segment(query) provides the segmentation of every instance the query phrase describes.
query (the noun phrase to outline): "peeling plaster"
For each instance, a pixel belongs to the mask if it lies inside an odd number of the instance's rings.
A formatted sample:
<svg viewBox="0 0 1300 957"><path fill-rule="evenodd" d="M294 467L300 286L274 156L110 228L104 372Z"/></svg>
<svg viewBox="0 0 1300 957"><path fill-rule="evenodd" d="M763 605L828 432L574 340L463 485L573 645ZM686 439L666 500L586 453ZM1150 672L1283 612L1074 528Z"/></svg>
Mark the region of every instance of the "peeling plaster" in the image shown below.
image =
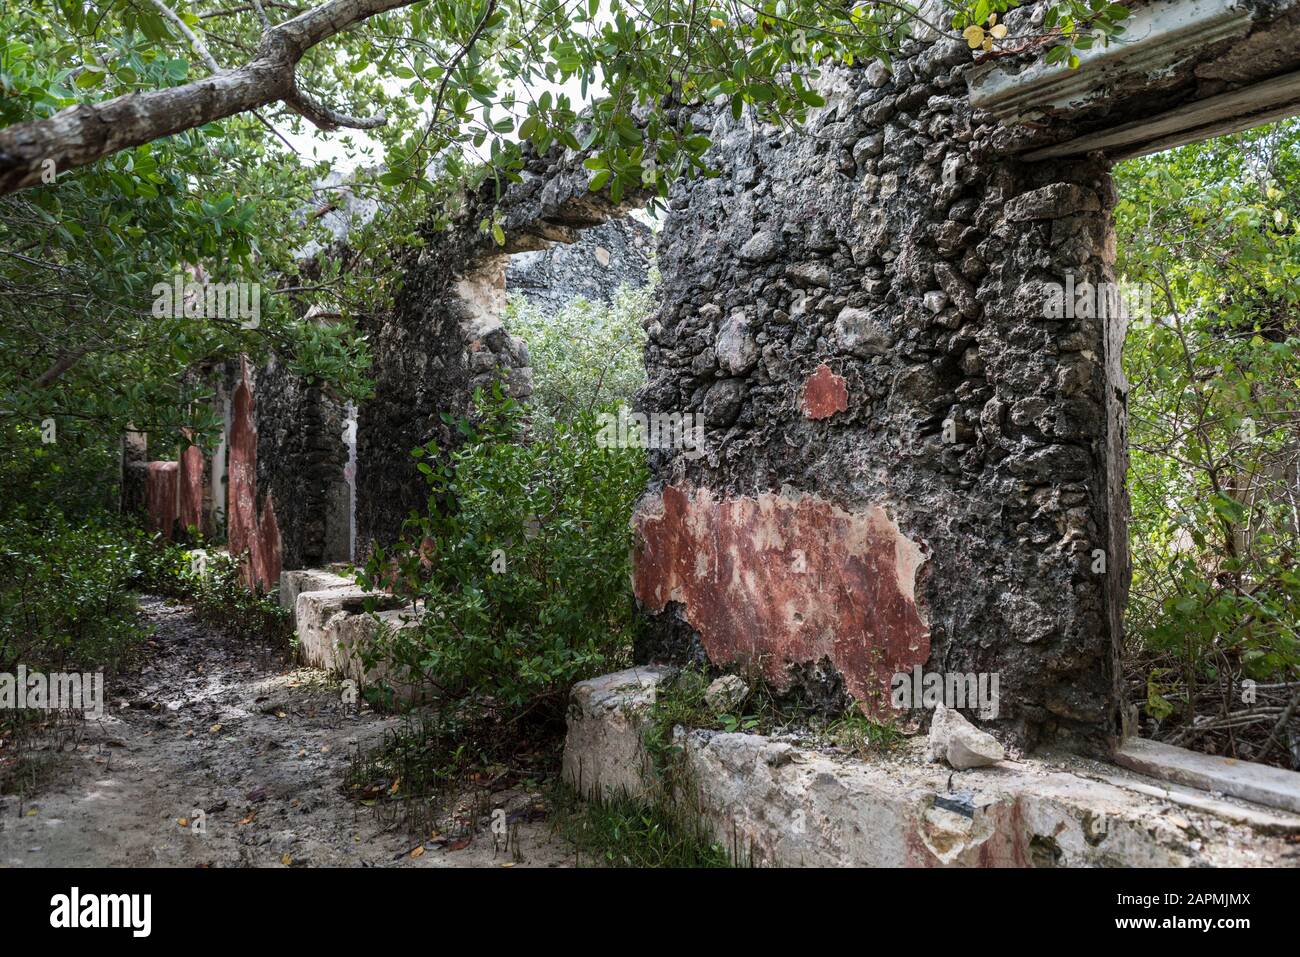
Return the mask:
<svg viewBox="0 0 1300 957"><path fill-rule="evenodd" d="M174 461L154 461L147 463L146 484L146 519L148 531L161 532L164 540L172 541L177 510L178 463Z"/></svg>
<svg viewBox="0 0 1300 957"><path fill-rule="evenodd" d="M802 396L801 408L807 418L817 420L828 418L839 412L847 411L847 391L845 378L834 373L824 362L817 367L813 375L806 380Z"/></svg>
<svg viewBox="0 0 1300 957"><path fill-rule="evenodd" d="M257 508L256 464L257 460L257 436L253 413L254 398L245 361L241 369L241 377L233 395L230 437L228 549L232 555L248 554L244 575L248 586L268 591L278 586L281 568L281 540L271 495L267 496L259 515Z"/></svg>
<svg viewBox="0 0 1300 957"><path fill-rule="evenodd" d="M196 528L202 532L205 528L203 503L205 462L202 450L197 446L191 445L181 454L179 462L179 516L181 529Z"/></svg>
<svg viewBox="0 0 1300 957"><path fill-rule="evenodd" d="M661 496L645 500L633 519L638 538L634 554L634 592L650 613L661 613L671 601L683 605L685 619L699 634L706 653L716 665L755 663L778 689L789 688L791 666L828 659L841 673L847 690L866 714L888 714L891 676L926 662L930 653L929 627L916 603L916 577L926 557L921 545L906 538L879 504L852 513L814 495L762 493L754 497L716 498L709 489L667 486Z"/></svg>

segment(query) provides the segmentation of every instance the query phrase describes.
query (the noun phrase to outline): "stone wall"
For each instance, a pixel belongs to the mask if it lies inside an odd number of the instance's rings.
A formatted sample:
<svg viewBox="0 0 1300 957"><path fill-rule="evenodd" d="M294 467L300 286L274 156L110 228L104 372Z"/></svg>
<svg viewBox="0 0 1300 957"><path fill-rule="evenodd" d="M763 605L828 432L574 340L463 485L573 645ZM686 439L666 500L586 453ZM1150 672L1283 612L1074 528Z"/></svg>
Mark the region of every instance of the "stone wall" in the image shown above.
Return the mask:
<svg viewBox="0 0 1300 957"><path fill-rule="evenodd" d="M1049 739L1105 750L1119 731L1116 661L1127 589L1124 382L1119 362L1125 323L1098 288L1113 281L1109 157L1144 152L1300 110L1296 0L1157 0L1140 6L1123 43L1085 50L1081 71L1043 63L1039 45L979 57L958 40L912 41L893 62L827 74L827 103L802 131L771 128L702 111L693 120L716 144L709 160L723 175L677 186L659 243L662 306L648 324L646 413L703 414L709 434L704 458L651 449L652 482L636 513L634 592L652 623L638 660L706 658L718 665L757 666L780 688L803 691L827 709L855 700L866 713L882 714L896 672L995 673L1001 678L996 730L1024 747ZM394 311L370 324L377 392L358 412L356 506L358 548L397 538L406 513L424 506L427 492L409 450L432 439L449 448L474 388L501 379L518 398L532 389L527 350L501 326L509 256L567 243L645 199L631 195L618 210L588 191L579 156L533 157L499 205L490 183L466 201L462 217L404 264L406 281ZM517 287L539 286L530 269L569 281L562 252L516 264ZM1013 36L1041 21L1042 2L1008 13ZM508 240L500 247L477 224L498 212Z"/></svg>
<svg viewBox="0 0 1300 957"><path fill-rule="evenodd" d="M617 207L587 189L588 172L577 158L557 148L545 156L528 155L521 182L511 185L498 205L491 180L467 200L458 222L443 232L428 231L427 245L405 263L405 281L391 314L375 317L368 328L374 360L375 396L359 408L357 431L356 527L358 558L363 557L374 544L396 541L408 512L425 508L429 492L409 450L435 439L443 450L455 447L459 432L442 418L468 415L474 390L501 381L507 393L522 400L532 393L532 377L526 345L502 326L507 287L506 274L510 255L576 242L582 231L624 216L648 197L634 193ZM481 219L496 214L508 241L502 247L478 228Z"/></svg>
<svg viewBox="0 0 1300 957"><path fill-rule="evenodd" d="M520 294L531 304L546 314L553 314L579 296L592 303L609 303L619 287L639 288L646 284L654 245L654 235L649 226L632 218L622 218L585 230L573 244L559 244L547 249L516 254L510 258L506 276L507 293Z"/></svg>
<svg viewBox="0 0 1300 957"><path fill-rule="evenodd" d="M801 687L829 706L849 695L874 714L887 704L891 677L897 671L996 672L1001 676L1000 728L1023 745L1056 736L1103 748L1115 725L1113 654L1127 574L1121 483L1108 481L1108 467L1123 471L1108 443L1124 427L1116 323L1091 315L1051 318L1047 284L1110 280L1112 186L1100 159L1026 165L1009 156L1019 140L969 105L965 81L972 55L961 42L939 41L896 60L892 73L879 64L836 73L824 83L828 102L801 134L700 113L695 120L716 144L708 158L724 175L678 187L659 244L663 304L648 326L646 411L705 414L708 455L694 460L668 449L649 452L654 479L636 514L635 593L654 624L638 660L709 656L716 664L757 664L779 687Z"/></svg>
<svg viewBox="0 0 1300 957"><path fill-rule="evenodd" d="M344 440L347 417L346 404L327 393L320 384L310 384L273 360L257 372L255 385L257 432L257 483L260 494L273 496L281 540L283 569L311 568L350 558L350 491L345 472L349 454Z"/></svg>

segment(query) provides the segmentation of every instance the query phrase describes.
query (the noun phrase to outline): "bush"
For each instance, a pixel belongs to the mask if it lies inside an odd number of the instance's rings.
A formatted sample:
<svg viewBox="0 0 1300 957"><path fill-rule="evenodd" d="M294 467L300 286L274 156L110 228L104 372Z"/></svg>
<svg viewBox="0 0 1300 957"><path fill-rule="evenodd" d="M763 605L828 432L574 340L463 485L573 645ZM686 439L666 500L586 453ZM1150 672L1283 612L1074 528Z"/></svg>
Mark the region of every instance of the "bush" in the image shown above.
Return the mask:
<svg viewBox="0 0 1300 957"><path fill-rule="evenodd" d="M652 270L648 284L638 289L620 287L609 306L576 299L554 315L546 315L517 296L511 298L505 325L528 343L534 377L533 405L536 423L544 428L606 405L631 402L636 391L646 382L644 355L646 336L642 323L653 310L657 274Z"/></svg>
<svg viewBox="0 0 1300 957"><path fill-rule="evenodd" d="M19 662L34 670L66 671L104 668L111 671L119 668L143 633L135 619L135 601L128 588L134 572L135 551L121 529L103 520L74 529L58 512L50 512L38 525L13 518L0 524L0 671L12 672Z"/></svg>
<svg viewBox="0 0 1300 957"><path fill-rule="evenodd" d="M5 492L0 498L0 521L21 520L36 523L48 515L60 515L73 522L84 520L105 524L117 507L119 468L118 449L113 441L93 428L79 428L75 421L61 418L52 423L51 442L45 443L41 424L27 422L10 422L0 426L0 486Z"/></svg>
<svg viewBox="0 0 1300 957"><path fill-rule="evenodd" d="M226 553L163 541L156 535L152 540L139 542L133 585L144 591L185 600L190 604L199 619L217 628L228 636L247 639L264 639L287 644L293 634L291 615L280 607L275 596L250 591L243 581L239 559ZM205 556L202 566L195 561L199 555Z"/></svg>
<svg viewBox="0 0 1300 957"><path fill-rule="evenodd" d="M1300 713L1286 710L1300 679L1300 528L1295 495L1300 471L1300 264L1299 123L1288 121L1223 139L1208 141L1124 164L1116 170L1122 198L1116 210L1122 276L1152 288L1153 316L1133 318L1125 347L1124 370L1132 385L1129 397L1132 584L1125 653L1131 698L1146 714L1144 733L1180 744L1252 759L1268 759L1286 739L1288 714L1295 735ZM1241 681L1247 678L1265 682L1257 702L1243 700Z"/></svg>
<svg viewBox="0 0 1300 957"><path fill-rule="evenodd" d="M598 447L596 414L584 411L568 422L558 422L540 438L525 440L523 408L497 391L491 399L476 394L477 425L458 423L466 441L448 456L432 443L413 451L432 489L427 514L408 519L403 543L389 550L377 548L358 579L365 588L385 587L424 600L429 611L419 626L378 642L373 655L384 654L447 690L471 689L521 709L560 702L572 682L619 667L629 659L635 619L630 591L630 513L647 480L641 451Z"/></svg>

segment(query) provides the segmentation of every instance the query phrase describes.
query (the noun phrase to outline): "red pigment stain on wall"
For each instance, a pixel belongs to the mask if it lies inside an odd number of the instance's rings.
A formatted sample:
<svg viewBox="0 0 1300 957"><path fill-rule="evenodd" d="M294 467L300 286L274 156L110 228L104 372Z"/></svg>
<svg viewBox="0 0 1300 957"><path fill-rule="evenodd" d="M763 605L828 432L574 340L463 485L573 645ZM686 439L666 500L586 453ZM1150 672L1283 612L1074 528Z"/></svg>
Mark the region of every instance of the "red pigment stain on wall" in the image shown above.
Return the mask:
<svg viewBox="0 0 1300 957"><path fill-rule="evenodd" d="M889 715L891 676L927 662L930 648L928 627L915 603L915 581L925 555L917 544L906 538L879 505L851 513L816 496L764 493L754 497L715 499L709 489L667 486L660 497L644 503L632 520L639 534L634 553L633 587L637 598L652 614L662 611L670 601L684 605L686 620L698 631L710 660L719 665L754 662L778 689L789 687L791 665L828 658L843 675L847 689L867 715Z"/></svg>
<svg viewBox="0 0 1300 957"><path fill-rule="evenodd" d="M229 448L228 548L232 555L249 554L244 570L245 581L251 587L269 590L278 584L281 567L281 539L269 493L259 516L256 505L256 455L257 435L253 417L253 396L245 364L233 396Z"/></svg>
<svg viewBox="0 0 1300 957"><path fill-rule="evenodd" d="M161 532L165 540L171 541L177 514L178 463L173 461L153 461L146 464L146 527L151 532Z"/></svg>
<svg viewBox="0 0 1300 957"><path fill-rule="evenodd" d="M802 398L802 409L806 417L813 419L823 419L847 410L847 391L845 378L834 373L824 362L815 371L805 382Z"/></svg>
<svg viewBox="0 0 1300 957"><path fill-rule="evenodd" d="M187 529L192 526L202 531L204 527L203 511L204 458L201 448L191 445L181 455L179 463L179 514L181 527Z"/></svg>
<svg viewBox="0 0 1300 957"><path fill-rule="evenodd" d="M1000 801L978 807L968 826L953 818L955 827L945 834L935 831L927 837L923 832L930 826L925 819L928 807L917 807L917 816L905 825L905 866L933 868L947 866L990 868L1024 868L1036 866L1030 851L1033 836L1025 821L1020 796L1011 801ZM931 845L937 843L946 855L956 852L945 864ZM967 835L959 833L963 827L970 828Z"/></svg>

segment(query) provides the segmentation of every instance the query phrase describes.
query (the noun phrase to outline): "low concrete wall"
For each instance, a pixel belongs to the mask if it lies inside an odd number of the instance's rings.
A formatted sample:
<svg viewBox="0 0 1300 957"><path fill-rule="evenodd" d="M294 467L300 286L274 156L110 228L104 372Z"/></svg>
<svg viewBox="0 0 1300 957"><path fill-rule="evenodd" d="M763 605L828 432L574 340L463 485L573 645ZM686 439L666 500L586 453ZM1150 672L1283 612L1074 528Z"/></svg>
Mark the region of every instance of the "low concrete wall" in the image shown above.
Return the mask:
<svg viewBox="0 0 1300 957"><path fill-rule="evenodd" d="M1300 833L1300 817L1161 783L1114 767L1074 757L1030 758L962 772L926 763L916 747L868 762L755 734L676 729L698 794L700 810L720 841L756 864L788 866L1122 866L1283 866L1300 864L1293 837ZM588 794L645 794L658 786L639 740L666 669L636 668L577 684L573 692L564 760L565 779Z"/></svg>
<svg viewBox="0 0 1300 957"><path fill-rule="evenodd" d="M642 737L659 682L672 673L674 669L656 666L643 666L581 682L573 687L568 718L562 775L582 793L614 796L621 793L643 794L653 781L653 774L642 744Z"/></svg>
<svg viewBox="0 0 1300 957"><path fill-rule="evenodd" d="M423 613L422 607L404 604L394 597L364 591L351 579L324 570L287 570L281 574L279 597L281 606L293 612L300 657L305 664L325 670L342 678L354 680L361 687L385 684L391 687L398 700L410 703L432 696L433 687L381 661L367 669L363 661L364 651L377 637L381 629L403 629L416 626ZM377 599L376 611L372 614L364 610L368 598Z"/></svg>

